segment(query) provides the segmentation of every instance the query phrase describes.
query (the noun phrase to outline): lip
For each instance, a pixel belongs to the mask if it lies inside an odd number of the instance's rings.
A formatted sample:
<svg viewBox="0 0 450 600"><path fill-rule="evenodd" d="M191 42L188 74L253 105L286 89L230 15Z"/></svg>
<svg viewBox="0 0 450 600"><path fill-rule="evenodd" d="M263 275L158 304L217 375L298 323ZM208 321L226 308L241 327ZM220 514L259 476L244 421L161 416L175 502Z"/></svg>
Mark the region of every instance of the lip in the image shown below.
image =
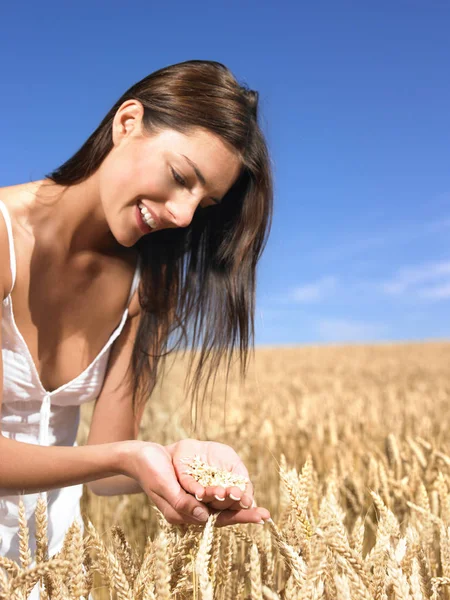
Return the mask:
<svg viewBox="0 0 450 600"><path fill-rule="evenodd" d="M161 227L161 223L160 219L156 216L153 210L145 201L141 200L138 203L138 210L140 210L139 208L139 204L141 204L145 206L156 224L155 230Z"/></svg>
<svg viewBox="0 0 450 600"><path fill-rule="evenodd" d="M155 231L147 225L144 220L138 205L137 204L135 210L136 214L136 218L138 226L141 232L145 234L152 233L150 232Z"/></svg>

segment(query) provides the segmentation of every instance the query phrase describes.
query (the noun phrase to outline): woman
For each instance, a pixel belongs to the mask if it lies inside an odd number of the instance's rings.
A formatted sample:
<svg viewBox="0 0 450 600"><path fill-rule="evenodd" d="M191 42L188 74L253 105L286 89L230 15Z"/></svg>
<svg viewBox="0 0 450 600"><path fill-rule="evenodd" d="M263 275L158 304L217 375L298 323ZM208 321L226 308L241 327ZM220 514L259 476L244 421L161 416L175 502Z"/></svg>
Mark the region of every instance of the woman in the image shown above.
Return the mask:
<svg viewBox="0 0 450 600"><path fill-rule="evenodd" d="M145 492L171 523L204 523L212 509L221 511L216 525L263 522L271 516L266 509L255 506L251 482L243 493L239 488L204 488L186 473L182 459L199 455L209 462L248 477L245 466L229 445L188 439L167 446L136 440L142 413L171 340L176 335L200 349L192 383L196 400L200 383L210 379L223 357L230 361L236 346L245 373L248 347L253 338L255 270L268 233L272 207L272 178L266 144L257 122L257 93L240 86L225 65L210 61L189 61L158 70L128 89L77 153L43 180L0 189L0 284L2 295L2 338L3 378L0 450L0 554L18 560L18 504L22 493L34 552L34 512L39 492L47 498L49 525L49 557L60 550L65 533L74 518L80 518L79 503L83 483L99 495ZM76 446L80 404L97 399L86 446Z"/></svg>

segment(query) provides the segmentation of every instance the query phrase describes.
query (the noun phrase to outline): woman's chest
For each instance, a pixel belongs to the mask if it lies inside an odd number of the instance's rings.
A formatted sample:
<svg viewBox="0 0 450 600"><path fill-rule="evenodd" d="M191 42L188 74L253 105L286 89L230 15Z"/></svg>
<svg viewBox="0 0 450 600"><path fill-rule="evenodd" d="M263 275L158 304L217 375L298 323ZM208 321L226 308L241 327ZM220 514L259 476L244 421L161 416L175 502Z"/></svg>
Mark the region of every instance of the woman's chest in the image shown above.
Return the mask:
<svg viewBox="0 0 450 600"><path fill-rule="evenodd" d="M134 270L133 266L128 262L112 260L72 265L63 270L56 267L18 269L16 282L11 296L13 318L18 335L21 336L45 390L52 391L75 379L88 368L107 344L112 334L125 316Z"/></svg>

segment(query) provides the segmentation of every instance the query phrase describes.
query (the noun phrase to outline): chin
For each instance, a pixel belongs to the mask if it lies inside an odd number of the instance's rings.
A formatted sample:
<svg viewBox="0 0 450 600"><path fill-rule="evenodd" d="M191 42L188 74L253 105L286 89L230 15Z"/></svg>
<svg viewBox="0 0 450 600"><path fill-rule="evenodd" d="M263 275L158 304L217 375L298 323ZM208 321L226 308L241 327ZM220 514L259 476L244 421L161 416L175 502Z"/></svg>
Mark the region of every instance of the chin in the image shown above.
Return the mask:
<svg viewBox="0 0 450 600"><path fill-rule="evenodd" d="M111 239L119 245L123 247L130 248L136 244L137 240L135 236L132 237L130 231L116 231L110 227L110 233Z"/></svg>
<svg viewBox="0 0 450 600"><path fill-rule="evenodd" d="M118 244L123 247L129 248L134 247L138 240L135 238L132 239L124 237L120 237L122 238L115 238Z"/></svg>

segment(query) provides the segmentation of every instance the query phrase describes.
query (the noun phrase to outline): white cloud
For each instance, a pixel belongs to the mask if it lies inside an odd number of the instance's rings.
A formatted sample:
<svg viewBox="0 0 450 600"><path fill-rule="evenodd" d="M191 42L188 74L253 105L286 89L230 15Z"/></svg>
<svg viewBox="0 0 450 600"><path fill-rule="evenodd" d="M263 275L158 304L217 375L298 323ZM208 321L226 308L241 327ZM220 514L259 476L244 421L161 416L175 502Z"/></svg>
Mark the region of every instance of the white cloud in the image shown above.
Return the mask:
<svg viewBox="0 0 450 600"><path fill-rule="evenodd" d="M374 340L386 335L389 330L386 325L377 323L351 320L345 319L320 319L315 326L320 336L326 341L335 341L339 342L348 341L353 341L353 342Z"/></svg>
<svg viewBox="0 0 450 600"><path fill-rule="evenodd" d="M337 286L337 277L333 276L325 276L318 280L317 281L294 288L288 295L288 300L298 303L307 303L320 301L330 294Z"/></svg>
<svg viewBox="0 0 450 600"><path fill-rule="evenodd" d="M381 290L387 294L392 295L400 295L411 291L412 286L417 286L435 280L444 279L445 287L449 285L450 275L450 261L438 261L440 262L428 263L416 267L401 269L391 280L381 283ZM435 285L434 287L416 290L419 296L424 297L432 297L437 298L436 292L431 291L437 289ZM442 285L437 287L442 289ZM440 296L444 298L449 296Z"/></svg>
<svg viewBox="0 0 450 600"><path fill-rule="evenodd" d="M419 290L418 295L422 298L430 299L435 300L450 299L450 282L445 283L445 284Z"/></svg>
<svg viewBox="0 0 450 600"><path fill-rule="evenodd" d="M342 302L346 299L351 302L356 298L370 302L375 299L382 300L382 296L404 298L408 300L440 301L450 299L450 260L442 260L401 268L391 277L384 280L365 278L359 280L351 277L343 278L336 275L325 275L305 284L294 287L284 293L276 294L269 299L273 309L288 305L292 308L296 305L317 304L327 301L337 301ZM264 316L271 318L275 315L268 313L265 309Z"/></svg>
<svg viewBox="0 0 450 600"><path fill-rule="evenodd" d="M379 232L368 231L361 237L355 237L347 235L348 232L344 232L345 238L336 241L333 246L323 247L306 252L304 259L317 260L329 262L333 261L349 259L362 254L366 254L371 250L378 248L383 248L408 244L431 235L438 235L447 231L450 227L450 217L443 216L440 218L424 223L402 223L401 229L398 223Z"/></svg>

